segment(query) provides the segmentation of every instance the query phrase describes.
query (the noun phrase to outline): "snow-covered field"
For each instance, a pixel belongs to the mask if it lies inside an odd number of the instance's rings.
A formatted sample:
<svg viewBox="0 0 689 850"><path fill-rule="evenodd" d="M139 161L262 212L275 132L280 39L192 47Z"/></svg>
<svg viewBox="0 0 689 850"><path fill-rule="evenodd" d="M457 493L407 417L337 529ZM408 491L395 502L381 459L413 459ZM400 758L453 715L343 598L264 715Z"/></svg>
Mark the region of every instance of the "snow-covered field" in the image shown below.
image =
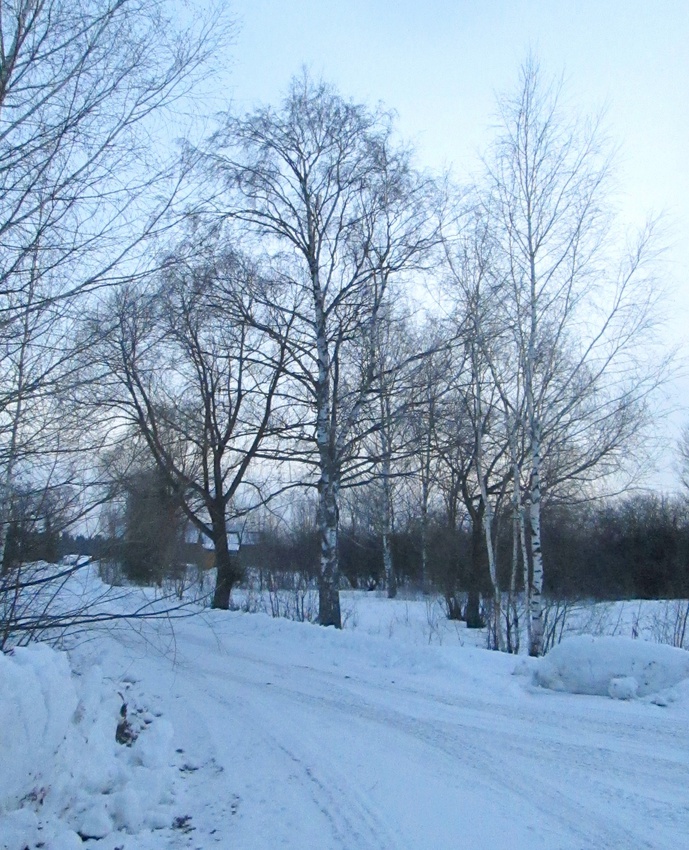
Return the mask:
<svg viewBox="0 0 689 850"><path fill-rule="evenodd" d="M438 618L425 600L391 602L373 594L343 594L348 627L341 632L253 613L207 611L169 626L160 622L96 633L70 652L71 675L64 657L38 646L0 657L0 845L4 850L92 848L96 850L157 850L161 848L316 848L389 848L551 850L682 850L689 834L689 652L632 639L633 617L613 638L569 640L540 662L487 651L471 643L482 636ZM119 712L127 704L127 725Z"/></svg>

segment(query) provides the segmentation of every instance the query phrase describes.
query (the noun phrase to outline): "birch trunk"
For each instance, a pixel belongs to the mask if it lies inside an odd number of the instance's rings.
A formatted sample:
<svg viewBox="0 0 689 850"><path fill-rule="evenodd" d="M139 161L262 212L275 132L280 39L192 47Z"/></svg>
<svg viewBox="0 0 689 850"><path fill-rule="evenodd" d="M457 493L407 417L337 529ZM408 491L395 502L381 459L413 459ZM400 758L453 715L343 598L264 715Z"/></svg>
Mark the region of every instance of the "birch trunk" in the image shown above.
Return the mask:
<svg viewBox="0 0 689 850"><path fill-rule="evenodd" d="M428 511L430 495L431 448L432 418L426 436L426 442L424 446L421 467L421 551L421 581L423 593L428 595L430 586L428 571Z"/></svg>
<svg viewBox="0 0 689 850"><path fill-rule="evenodd" d="M384 568L388 598L393 599L397 594L397 578L395 570L391 542L391 537L393 530L393 503L391 489L391 465L389 455L384 454L382 469L383 493L383 520L382 539Z"/></svg>
<svg viewBox="0 0 689 850"><path fill-rule="evenodd" d="M10 433L10 439L7 451L7 459L0 489L0 574L6 573L9 567L5 562L7 543L12 515L12 502L14 491L18 449L19 431L24 411L25 377L28 349L31 339L31 320L34 295L33 274L28 293L28 300L25 306L22 327L22 335L20 347L15 388L16 396ZM35 273L35 256L33 270Z"/></svg>
<svg viewBox="0 0 689 850"><path fill-rule="evenodd" d="M530 648L531 644L531 576L530 565L526 541L526 532L523 506L520 502L518 514L519 528L519 536L522 554L523 580L526 610L527 614L526 618L527 630L527 641Z"/></svg>
<svg viewBox="0 0 689 850"><path fill-rule="evenodd" d="M397 594L397 577L395 572L391 541L394 524L391 470L392 443L389 431L392 417L388 399L381 395L380 413L382 422L381 435L382 462L381 467L383 504L382 509L382 539L384 571L388 598L393 599Z"/></svg>
<svg viewBox="0 0 689 850"><path fill-rule="evenodd" d="M513 485L512 499L513 509L513 539L512 568L510 582L510 594L515 634L511 650L518 654L520 644L519 623L519 618L516 593L519 556L521 551L524 593L526 602L528 642L530 646L531 627L529 613L530 597L529 564L525 539L524 520L524 515L521 492L521 473L518 456L517 445L517 431L519 420L516 416L514 426L510 429L510 451L512 467Z"/></svg>
<svg viewBox="0 0 689 850"><path fill-rule="evenodd" d="M319 583L319 625L341 628L341 614L339 596L338 531L339 521L338 497L339 493L339 478L337 464L337 416L332 407L330 360L327 336L327 326L318 269L314 259L311 273L315 322L318 371L316 386L316 440L320 466L318 520L321 547Z"/></svg>
<svg viewBox="0 0 689 850"><path fill-rule="evenodd" d="M533 212L530 207L531 199L529 199L527 222L527 241L529 253L530 286L529 297L529 327L525 369L525 387L531 452L530 508L529 512L530 526L532 571L529 606L530 614L530 626L529 655L536 656L541 655L543 630L542 614L543 561L542 557L540 513L541 503L540 478L541 456L541 441L540 422L536 411L535 386L536 343L539 329L538 316L538 281L536 265L536 245L533 229Z"/></svg>
<svg viewBox="0 0 689 850"><path fill-rule="evenodd" d="M504 639L502 629L501 599L497 576L494 546L492 536L492 508L488 502L483 519L484 534L487 552L489 571L493 593L493 625L494 645L490 648L504 650ZM481 489L485 491L485 483Z"/></svg>
<svg viewBox="0 0 689 850"><path fill-rule="evenodd" d="M7 460L0 492L0 576L9 571L9 566L6 562L7 543L12 515L12 503L15 479L15 473L17 458L17 448L19 427L22 415L22 405L23 397L20 390L17 400L13 417Z"/></svg>
<svg viewBox="0 0 689 850"><path fill-rule="evenodd" d="M338 536L338 525L337 486L325 470L321 475L318 516L321 545L319 593L319 625L341 628L341 615L339 595Z"/></svg>
<svg viewBox="0 0 689 850"><path fill-rule="evenodd" d="M543 578L543 564L541 546L541 532L540 513L541 503L540 480L540 437L537 422L533 428L532 439L532 457L530 511L529 510L532 560L532 576L530 606L530 621L531 629L529 654L533 656L539 656L542 650L543 630L543 611L542 600Z"/></svg>
<svg viewBox="0 0 689 850"><path fill-rule="evenodd" d="M435 427L435 406L434 387L430 376L425 376L426 401L428 405L428 421L420 423L422 438L420 471L421 477L421 582L423 593L428 594L430 590L430 578L428 572L428 519L431 483L431 467L433 448L432 440Z"/></svg>
<svg viewBox="0 0 689 850"><path fill-rule="evenodd" d="M485 549L483 531L483 515L486 506L482 501L472 516L472 536L470 572L467 578L467 602L465 610L465 617L467 628L477 629L483 628L485 624L481 617L480 606L482 582L481 578L482 566L485 570L483 555Z"/></svg>
<svg viewBox="0 0 689 850"><path fill-rule="evenodd" d="M516 593L519 556L519 538L518 515L516 505L513 509L512 524L512 550L507 622L506 627L506 648L508 653L518 654L520 642L519 637L519 617Z"/></svg>
<svg viewBox="0 0 689 850"><path fill-rule="evenodd" d="M476 439L476 469L482 501L485 507L483 514L483 525L490 577L493 594L493 622L494 648L504 650L501 616L501 600L498 582L492 531L492 507L489 500L484 471L483 454L483 418L480 387L476 386L475 418L477 426Z"/></svg>
<svg viewBox="0 0 689 850"><path fill-rule="evenodd" d="M427 553L428 547L428 512L429 490L427 479L424 477L422 481L421 527L421 580L422 590L424 594L428 594L429 590L428 563L428 557Z"/></svg>
<svg viewBox="0 0 689 850"><path fill-rule="evenodd" d="M388 533L383 532L383 553L384 569L386 578L387 594L387 598L392 599L396 598L397 594L397 580L395 570L390 537Z"/></svg>

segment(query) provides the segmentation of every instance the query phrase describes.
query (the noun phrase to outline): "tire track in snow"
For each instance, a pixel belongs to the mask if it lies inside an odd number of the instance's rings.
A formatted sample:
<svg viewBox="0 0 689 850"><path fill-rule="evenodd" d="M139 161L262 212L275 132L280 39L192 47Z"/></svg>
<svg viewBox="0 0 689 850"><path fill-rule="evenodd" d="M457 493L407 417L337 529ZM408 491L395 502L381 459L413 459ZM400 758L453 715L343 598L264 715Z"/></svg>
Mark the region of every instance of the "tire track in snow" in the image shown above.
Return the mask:
<svg viewBox="0 0 689 850"><path fill-rule="evenodd" d="M265 680L272 680L274 697L288 699L296 712L306 708L327 710L347 730L352 718L398 733L444 754L462 776L490 782L495 791L492 799L499 802L501 790L507 791L541 814L545 822L560 823L568 831L557 845L592 850L636 850L668 847L668 833L662 829L668 825L673 836L689 830L689 806L677 803L677 789L685 787L686 769L675 759L659 755L642 745L645 724L656 740L661 733L662 751L671 753L676 724L660 724L658 716L633 714L634 725L625 733L623 707L618 705L584 718L584 707L572 716L570 701L595 699L546 694L535 701L513 700L509 694L454 694L418 691L418 682L401 684L400 680L415 679L405 671L375 668L357 672L350 680L341 669L335 671L288 661L276 662L240 645L253 639L251 635L223 635L223 656L216 656L205 676L229 675L237 683L254 688L266 700ZM288 737L299 744L284 755L304 764L313 764L313 753L306 753L302 726L293 718ZM341 785L329 772L313 774L323 787L316 796ZM566 719L572 728L562 730L563 718L556 708L566 699L569 703ZM631 831L623 821L626 813L638 832ZM399 684L392 686L379 679L394 676ZM283 743L284 734L274 737L276 747ZM391 699L404 705L390 708ZM638 755L639 777L634 777ZM399 834L389 840L400 842ZM344 784L354 786L349 777Z"/></svg>
<svg viewBox="0 0 689 850"><path fill-rule="evenodd" d="M408 716L383 706L373 706L331 697L321 697L300 695L298 698L332 708L348 715L358 717L405 734L450 757L465 774L467 762L477 778L484 782L488 779L495 787L495 801L500 800L503 792L508 791L520 797L548 818L562 821L575 839L584 842L580 847L593 850L665 850L665 845L644 840L627 828L611 821L606 799L598 807L598 811L591 811L589 793L584 801L573 798L574 785L570 777L564 776L558 779L550 775L546 781L539 780L543 765L533 754L531 746L528 751L514 747L509 739L500 739L500 746L496 748L495 734L489 735L482 729L462 725L461 710L457 722L426 721ZM526 771L520 763L527 757L533 761L533 771ZM459 728L464 732L461 736L456 733ZM562 788L553 787L553 781ZM519 760L511 758L518 754Z"/></svg>
<svg viewBox="0 0 689 850"><path fill-rule="evenodd" d="M206 676L196 676L199 688L210 700L227 708L235 718L240 711L242 721L253 728L255 733L274 751L280 751L291 765L299 770L313 802L331 825L332 836L343 850L411 850L401 834L382 819L344 772L339 770L332 764L316 766L318 759L313 749L305 742L303 725L295 718L288 720L283 713L266 711L264 703L266 698L265 685L250 678L244 678L230 672L228 681L223 681L223 691L230 684L241 684L246 688L241 697L235 692L230 699L207 686ZM299 752L284 742L288 735L291 741L299 743ZM277 715L281 728L281 735L273 732ZM256 690L256 698L250 698L246 691L247 686Z"/></svg>
<svg viewBox="0 0 689 850"><path fill-rule="evenodd" d="M284 677L286 664L278 664L256 656L230 651L219 641L218 646L220 652L213 663L223 666L222 677L217 670L206 670L199 672L197 664L179 659L184 670L196 678L200 687L211 700L222 703L236 711L239 706L236 692L232 697L234 704L219 695L216 689L207 689L208 679L216 681L231 677L233 682L256 688L259 699L243 706L243 719L281 751L304 775L315 803L331 824L335 835L343 848L352 846L352 850L362 850L369 847L373 850L411 849L399 831L380 817L344 771L339 771L332 763L316 768L318 754L305 743L303 724L295 717L289 727L290 739L299 743L299 755L284 744L284 736L278 737L270 732L270 728L275 722L275 712L266 717L262 707L265 696L265 678L263 674L255 678L239 677L234 668L238 659L247 662L254 671L258 667L270 670L269 678ZM200 646L208 645L201 639L193 638L189 643ZM261 712L265 715L263 723L258 724L257 717ZM350 845L348 835L355 835L356 841ZM280 721L285 728L287 720L280 715ZM225 660L231 666L229 671L225 670ZM346 813L351 810L355 815L354 819ZM300 667L299 673L311 668ZM362 825L366 831L362 834Z"/></svg>
<svg viewBox="0 0 689 850"><path fill-rule="evenodd" d="M488 778L497 789L495 800L499 799L500 790L508 790L539 810L547 818L561 821L575 840L583 841L582 848L596 848L600 850L635 850L660 848L665 846L645 839L610 819L609 790L603 786L601 790L608 798L597 804L597 811L592 811L590 793L582 800L575 796L576 781L586 783L586 775L580 777L582 747L570 747L570 754L577 760L567 768L567 760L557 751L556 758L559 776L551 775L546 782L538 781L543 772L543 742L537 734L535 748L533 737L523 736L524 746L515 743L513 731L496 739L496 730L487 731L484 724L472 724L463 717L462 705L455 706L458 716L455 721L421 720L379 704L363 703L361 697L353 697L350 687L332 681L333 676L316 671L304 678L314 679L319 687L323 686L322 678L327 679L328 695L305 693L303 678L298 687L273 684L273 690L299 704L307 704L350 717L355 717L404 734L450 757L464 773L468 762L478 778L484 781ZM252 656L251 662L284 674L284 667ZM599 762L591 760L588 767L591 771L605 762L607 754L603 753ZM242 677L242 683L249 685L256 684L252 677ZM408 694L401 688L403 695L420 699L419 693ZM523 761L531 762L532 770L524 770ZM391 691L381 686L381 691L389 697ZM436 709L437 701L432 699L430 707ZM472 713L478 710L474 704Z"/></svg>

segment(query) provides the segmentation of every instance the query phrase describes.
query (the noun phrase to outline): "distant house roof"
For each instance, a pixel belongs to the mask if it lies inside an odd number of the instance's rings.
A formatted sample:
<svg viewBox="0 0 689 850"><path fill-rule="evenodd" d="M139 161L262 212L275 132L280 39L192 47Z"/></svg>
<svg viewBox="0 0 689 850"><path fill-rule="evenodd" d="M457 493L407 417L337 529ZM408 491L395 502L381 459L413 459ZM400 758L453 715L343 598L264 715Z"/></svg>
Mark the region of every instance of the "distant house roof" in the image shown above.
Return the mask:
<svg viewBox="0 0 689 850"><path fill-rule="evenodd" d="M256 534L252 532L242 532L235 530L228 529L228 548L230 552L235 552L240 550L240 544L255 543ZM210 539L203 534L194 526L188 524L185 534L185 542L191 544L200 544L204 550L213 551L215 547Z"/></svg>
<svg viewBox="0 0 689 850"><path fill-rule="evenodd" d="M228 550L231 552L237 552L240 548L240 535L236 532L228 531ZM213 542L207 537L203 536L201 542L203 549L210 551L214 551L215 548Z"/></svg>
<svg viewBox="0 0 689 850"><path fill-rule="evenodd" d="M241 544L242 546L255 545L259 543L261 538L261 532L248 530L241 530L240 536Z"/></svg>

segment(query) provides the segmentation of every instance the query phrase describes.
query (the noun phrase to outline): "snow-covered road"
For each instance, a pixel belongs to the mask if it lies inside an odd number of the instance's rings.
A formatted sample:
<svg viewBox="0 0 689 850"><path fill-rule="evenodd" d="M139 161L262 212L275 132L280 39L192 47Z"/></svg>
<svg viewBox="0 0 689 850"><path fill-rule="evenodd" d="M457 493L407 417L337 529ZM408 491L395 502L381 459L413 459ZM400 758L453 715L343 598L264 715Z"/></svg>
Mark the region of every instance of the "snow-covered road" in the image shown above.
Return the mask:
<svg viewBox="0 0 689 850"><path fill-rule="evenodd" d="M526 677L512 675L515 658L466 647L402 647L387 639L343 633L251 615L215 614L211 621L189 620L176 627L174 662L132 641L127 652L127 669L110 669L113 677L125 674L138 680L136 685L174 725L178 776L176 805L184 827L171 836L172 846L239 848L245 850L272 848L379 850L386 848L451 848L531 850L682 849L689 834L689 748L686 700L663 708L646 701L621 702L601 697L559 694L532 687ZM125 664L121 652L110 652L108 666Z"/></svg>

